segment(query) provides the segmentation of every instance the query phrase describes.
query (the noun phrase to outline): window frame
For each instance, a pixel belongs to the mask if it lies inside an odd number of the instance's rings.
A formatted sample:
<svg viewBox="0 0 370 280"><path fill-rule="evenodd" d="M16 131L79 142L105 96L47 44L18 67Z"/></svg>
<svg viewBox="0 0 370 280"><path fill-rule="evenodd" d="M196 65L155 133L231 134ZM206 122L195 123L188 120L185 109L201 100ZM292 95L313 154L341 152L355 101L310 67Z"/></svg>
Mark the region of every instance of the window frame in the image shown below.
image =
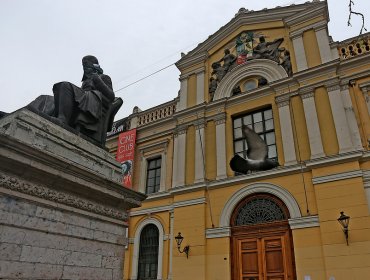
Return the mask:
<svg viewBox="0 0 370 280"><path fill-rule="evenodd" d="M262 123L262 130L259 132L255 132L264 140L268 147L268 158L272 160L278 161L277 145L276 140L276 129L274 121L274 113L272 107L265 107L260 109L259 109L242 114L238 114L232 118L233 134L233 145L234 153L239 155L246 159L247 159L247 145L241 132L241 128L243 124L247 125L255 131L255 127L257 123ZM273 133L273 142L267 145L266 139L266 135L271 134L269 133ZM272 128L266 130L266 121L272 120ZM254 116L259 113L261 113L261 121L254 121ZM242 143L242 151L237 151L236 142ZM273 146L275 155L270 157L270 153L269 150L271 146ZM271 118L265 118L265 112L271 110ZM251 120L250 124L243 121L250 115ZM235 127L235 120L240 119L240 126ZM241 135L239 137L235 137L236 131L238 129L240 130L239 134ZM263 137L260 136L263 135Z"/></svg>
<svg viewBox="0 0 370 280"><path fill-rule="evenodd" d="M162 163L162 156L157 156L146 159L147 163L146 166L147 166L146 171L146 179L145 190L145 194L151 194L159 192L161 184ZM150 186L149 185L149 181L150 179L154 179L154 184ZM154 177L149 177L149 173L154 170ZM155 162L155 166L150 168L151 162ZM149 192L147 188L153 188L153 191ZM158 168L157 163L160 159L160 164ZM158 184L157 182L157 177L159 180Z"/></svg>
<svg viewBox="0 0 370 280"><path fill-rule="evenodd" d="M161 157L161 168L160 183L160 187L158 193L165 191L167 167L167 151L169 140L166 140L152 144L147 145L138 147L140 154L140 175L139 182L138 191L145 194L146 192L147 168L148 160L159 157ZM155 195L155 192L149 195L150 196Z"/></svg>

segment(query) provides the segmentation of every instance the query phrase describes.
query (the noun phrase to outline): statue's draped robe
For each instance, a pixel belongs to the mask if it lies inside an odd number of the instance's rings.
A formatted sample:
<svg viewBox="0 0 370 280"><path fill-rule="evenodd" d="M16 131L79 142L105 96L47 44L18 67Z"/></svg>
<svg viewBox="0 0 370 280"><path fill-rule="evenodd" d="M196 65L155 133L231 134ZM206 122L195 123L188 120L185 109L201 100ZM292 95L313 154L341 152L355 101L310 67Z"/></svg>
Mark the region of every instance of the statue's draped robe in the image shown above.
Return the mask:
<svg viewBox="0 0 370 280"><path fill-rule="evenodd" d="M99 121L102 117L103 92L97 90L93 83L92 79L87 79L82 82L82 87L80 88L71 83L67 82L63 82L55 84L53 88L54 95L57 99L63 97L59 95L70 93L71 94L74 102L75 102L78 110L76 111L78 112L74 120L73 126L78 125L82 126L86 129L92 131L97 131ZM99 75L105 84L112 90L112 83L110 77L106 75L102 74ZM58 106L58 102L55 103L57 113L59 109Z"/></svg>

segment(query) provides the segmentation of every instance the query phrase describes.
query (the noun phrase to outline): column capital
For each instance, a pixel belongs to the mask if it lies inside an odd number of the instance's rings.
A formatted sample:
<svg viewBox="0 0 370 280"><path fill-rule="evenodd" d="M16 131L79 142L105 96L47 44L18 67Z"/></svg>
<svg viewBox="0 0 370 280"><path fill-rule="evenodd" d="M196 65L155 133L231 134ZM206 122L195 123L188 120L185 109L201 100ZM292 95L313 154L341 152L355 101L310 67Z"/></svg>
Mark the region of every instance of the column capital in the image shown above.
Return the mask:
<svg viewBox="0 0 370 280"><path fill-rule="evenodd" d="M226 113L224 112L222 112L218 114L213 117L213 119L215 122L216 126L222 124L224 124L226 121Z"/></svg>
<svg viewBox="0 0 370 280"><path fill-rule="evenodd" d="M309 91L300 93L302 99L313 98L314 96L314 91L312 90L313 91Z"/></svg>
<svg viewBox="0 0 370 280"><path fill-rule="evenodd" d="M275 101L278 107L278 108L286 106L288 106L290 102L290 97L295 94L289 94L291 93L287 94L286 94L275 97Z"/></svg>

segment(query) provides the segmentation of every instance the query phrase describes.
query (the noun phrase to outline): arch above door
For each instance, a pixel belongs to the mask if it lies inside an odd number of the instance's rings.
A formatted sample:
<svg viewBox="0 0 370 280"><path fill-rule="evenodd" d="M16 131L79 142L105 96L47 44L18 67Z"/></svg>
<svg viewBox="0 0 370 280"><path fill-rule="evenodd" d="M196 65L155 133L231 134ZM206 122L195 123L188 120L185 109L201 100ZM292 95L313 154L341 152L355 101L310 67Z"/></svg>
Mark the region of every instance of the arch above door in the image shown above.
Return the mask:
<svg viewBox="0 0 370 280"><path fill-rule="evenodd" d="M277 197L285 204L288 209L291 219L298 218L302 217L298 204L292 194L285 189L279 186L269 183L258 183L251 185L247 186L241 189L232 195L226 203L222 211L220 218L220 227L229 227L232 214L235 208L240 201L246 197L252 194L261 193L266 193L271 194Z"/></svg>

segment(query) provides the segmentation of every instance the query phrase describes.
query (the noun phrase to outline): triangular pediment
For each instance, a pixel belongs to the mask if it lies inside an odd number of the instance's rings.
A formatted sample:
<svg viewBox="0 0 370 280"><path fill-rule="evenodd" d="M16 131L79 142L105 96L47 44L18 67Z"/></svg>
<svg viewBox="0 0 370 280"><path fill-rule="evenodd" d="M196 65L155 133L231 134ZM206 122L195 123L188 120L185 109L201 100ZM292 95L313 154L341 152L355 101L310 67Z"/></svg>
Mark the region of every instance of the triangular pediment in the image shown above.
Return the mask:
<svg viewBox="0 0 370 280"><path fill-rule="evenodd" d="M242 8L240 9L230 21L213 34L208 37L205 41L201 43L194 49L180 59L176 64L180 71L199 63L206 61L211 56L218 51L228 47L242 32L249 31L255 32L257 37L259 35L264 35L263 31L270 29L272 30L277 28L286 29L289 31L289 27L296 25L303 21L307 21L318 15L328 18L327 13L327 5L325 1L314 1L303 4L278 7L271 9L265 9L258 11L252 11Z"/></svg>

